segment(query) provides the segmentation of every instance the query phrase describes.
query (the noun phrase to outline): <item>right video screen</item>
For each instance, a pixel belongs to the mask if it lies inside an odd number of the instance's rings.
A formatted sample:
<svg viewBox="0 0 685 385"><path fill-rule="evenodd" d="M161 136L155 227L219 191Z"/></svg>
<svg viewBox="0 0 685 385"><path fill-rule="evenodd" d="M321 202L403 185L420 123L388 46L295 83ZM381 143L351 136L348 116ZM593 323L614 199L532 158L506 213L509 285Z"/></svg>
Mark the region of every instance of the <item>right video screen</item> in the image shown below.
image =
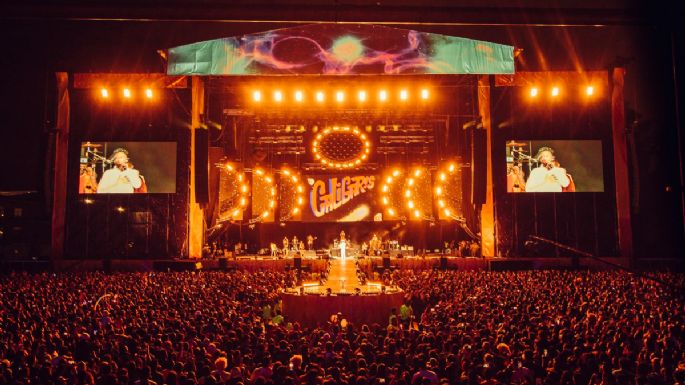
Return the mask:
<svg viewBox="0 0 685 385"><path fill-rule="evenodd" d="M507 192L513 193L534 192L604 192L602 145L601 140L529 140L513 139L506 141L506 180Z"/></svg>

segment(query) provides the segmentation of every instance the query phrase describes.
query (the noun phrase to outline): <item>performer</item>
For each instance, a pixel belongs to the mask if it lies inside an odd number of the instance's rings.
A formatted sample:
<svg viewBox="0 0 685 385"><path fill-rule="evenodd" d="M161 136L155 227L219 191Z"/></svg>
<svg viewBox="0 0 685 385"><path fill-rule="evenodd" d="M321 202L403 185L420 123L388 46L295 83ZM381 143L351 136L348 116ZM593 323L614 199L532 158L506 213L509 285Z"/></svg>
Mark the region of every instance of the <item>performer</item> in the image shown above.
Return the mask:
<svg viewBox="0 0 685 385"><path fill-rule="evenodd" d="M373 234L373 236L369 243L370 251L371 249L372 254L376 254L376 252L380 249L381 245L381 241L377 236L376 234Z"/></svg>
<svg viewBox="0 0 685 385"><path fill-rule="evenodd" d="M299 250L305 250L304 242L302 241L300 241L299 246Z"/></svg>
<svg viewBox="0 0 685 385"><path fill-rule="evenodd" d="M307 244L308 250L312 250L313 248L314 240L315 238L310 234L309 234L306 239L307 239Z"/></svg>
<svg viewBox="0 0 685 385"><path fill-rule="evenodd" d="M558 164L555 160L555 154L553 149L549 147L541 147L538 151L536 158L539 166L532 170L530 175L526 183L526 192L562 192L564 188L568 187L570 183L566 170L558 166Z"/></svg>
<svg viewBox="0 0 685 385"><path fill-rule="evenodd" d="M287 256L289 247L289 241L286 235L283 239L282 243L283 245L283 253L284 257Z"/></svg>
<svg viewBox="0 0 685 385"><path fill-rule="evenodd" d="M277 257L278 253L278 251L276 243L272 242L270 243L271 257Z"/></svg>
<svg viewBox="0 0 685 385"><path fill-rule="evenodd" d="M116 148L112 154L111 161L115 166L104 173L97 188L97 193L132 193L142 186L142 182L139 171L132 168L129 164L128 151L122 148Z"/></svg>
<svg viewBox="0 0 685 385"><path fill-rule="evenodd" d="M294 236L292 242L292 249L296 251L297 251L299 246L299 242L297 236Z"/></svg>
<svg viewBox="0 0 685 385"><path fill-rule="evenodd" d="M526 192L525 172L520 168L518 164L511 164L508 166L507 179L507 192Z"/></svg>
<svg viewBox="0 0 685 385"><path fill-rule="evenodd" d="M79 180L79 194L85 194L96 193L98 185L97 180L97 175L94 170L90 165L81 165L81 172Z"/></svg>
<svg viewBox="0 0 685 385"><path fill-rule="evenodd" d="M346 259L346 245L345 232L343 231L341 231L340 236L339 246L340 250L340 257L342 260Z"/></svg>

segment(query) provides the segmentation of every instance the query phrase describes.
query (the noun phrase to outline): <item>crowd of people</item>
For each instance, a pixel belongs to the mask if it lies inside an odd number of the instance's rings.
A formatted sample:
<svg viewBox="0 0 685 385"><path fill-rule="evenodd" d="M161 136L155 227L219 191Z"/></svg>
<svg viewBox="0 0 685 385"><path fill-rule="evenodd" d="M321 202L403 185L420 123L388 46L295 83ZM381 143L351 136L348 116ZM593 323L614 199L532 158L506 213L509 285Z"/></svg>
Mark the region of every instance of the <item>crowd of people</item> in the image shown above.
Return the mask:
<svg viewBox="0 0 685 385"><path fill-rule="evenodd" d="M507 272L459 272L428 270L424 271L395 271L385 280L404 289L406 301L399 314L389 314L387 325L359 325L342 314L328 323L315 326L299 325L293 315L281 312L278 292L295 284L295 273L266 271L127 273L10 274L0 277L0 384L133 384L328 385L557 384L685 384L685 310L681 291L685 278L682 274L664 274L659 277L670 286L621 271L599 272L547 271Z"/></svg>

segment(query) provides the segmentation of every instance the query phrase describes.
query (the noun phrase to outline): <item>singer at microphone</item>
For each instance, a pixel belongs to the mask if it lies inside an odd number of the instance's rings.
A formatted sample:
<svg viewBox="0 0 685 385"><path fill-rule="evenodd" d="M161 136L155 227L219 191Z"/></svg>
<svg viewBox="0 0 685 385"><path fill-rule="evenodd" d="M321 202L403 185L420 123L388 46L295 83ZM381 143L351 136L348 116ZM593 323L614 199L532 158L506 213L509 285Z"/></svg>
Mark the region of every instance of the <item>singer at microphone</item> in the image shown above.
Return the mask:
<svg viewBox="0 0 685 385"><path fill-rule="evenodd" d="M563 192L572 183L567 173L566 169L562 168L556 160L555 153L553 149L549 147L541 147L535 157L539 166L532 170L526 184L526 192Z"/></svg>
<svg viewBox="0 0 685 385"><path fill-rule="evenodd" d="M117 148L112 153L110 157L110 163L115 166L105 171L98 185L97 193L134 193L136 189L140 188L142 184L142 180L139 171L130 166L128 155L128 151L123 148Z"/></svg>

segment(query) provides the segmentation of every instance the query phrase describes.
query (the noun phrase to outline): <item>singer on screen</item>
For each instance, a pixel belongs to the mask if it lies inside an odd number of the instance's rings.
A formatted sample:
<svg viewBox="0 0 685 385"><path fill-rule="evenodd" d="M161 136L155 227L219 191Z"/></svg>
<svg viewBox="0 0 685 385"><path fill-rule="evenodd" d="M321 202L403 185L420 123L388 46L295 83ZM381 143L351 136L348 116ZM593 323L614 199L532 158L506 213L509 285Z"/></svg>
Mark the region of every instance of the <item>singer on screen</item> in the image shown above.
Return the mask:
<svg viewBox="0 0 685 385"><path fill-rule="evenodd" d="M110 160L113 166L110 170L105 171L98 185L97 193L133 193L142 186L142 180L139 171L133 168L132 164L129 163L128 152L125 148L117 148L112 153Z"/></svg>
<svg viewBox="0 0 685 385"><path fill-rule="evenodd" d="M554 150L549 147L540 147L535 158L539 166L532 170L526 184L525 192L558 192L567 191L571 184L571 180L565 168L562 168L556 160Z"/></svg>

